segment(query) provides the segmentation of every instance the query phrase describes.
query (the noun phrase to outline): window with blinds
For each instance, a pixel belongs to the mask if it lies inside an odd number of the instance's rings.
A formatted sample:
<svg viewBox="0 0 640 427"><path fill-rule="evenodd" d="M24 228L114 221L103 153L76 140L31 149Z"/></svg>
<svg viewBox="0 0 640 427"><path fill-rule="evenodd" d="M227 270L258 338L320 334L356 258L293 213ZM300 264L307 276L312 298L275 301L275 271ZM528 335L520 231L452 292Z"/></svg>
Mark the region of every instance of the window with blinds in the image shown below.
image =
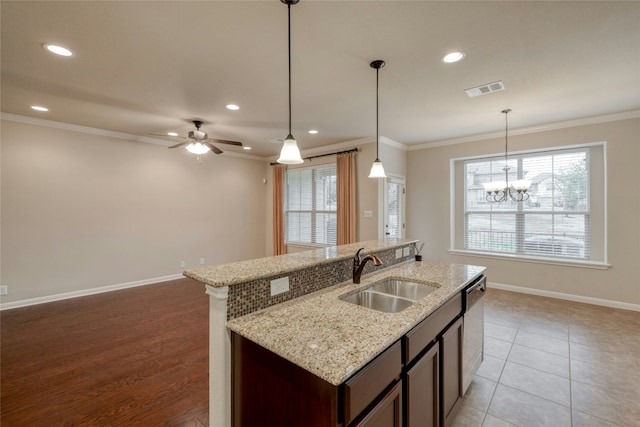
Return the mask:
<svg viewBox="0 0 640 427"><path fill-rule="evenodd" d="M323 245L332 246L336 244L337 224L337 205L336 164L326 164L313 167L287 170L286 176L285 207L284 211L285 219L285 243L290 244L315 245Z"/></svg>
<svg viewBox="0 0 640 427"><path fill-rule="evenodd" d="M387 204L385 207L386 220L385 225L385 235L388 237L395 237L399 238L404 237L403 233L404 229L403 201L404 187L404 181L393 177L389 177L386 182L387 200Z"/></svg>
<svg viewBox="0 0 640 427"><path fill-rule="evenodd" d="M500 203L487 202L483 183L505 180L505 160L503 156L464 160L464 249L469 251L539 257L585 260L591 260L591 185L591 147L579 147L512 155L508 157L509 181L525 179L530 181L529 200L522 202L507 201Z"/></svg>

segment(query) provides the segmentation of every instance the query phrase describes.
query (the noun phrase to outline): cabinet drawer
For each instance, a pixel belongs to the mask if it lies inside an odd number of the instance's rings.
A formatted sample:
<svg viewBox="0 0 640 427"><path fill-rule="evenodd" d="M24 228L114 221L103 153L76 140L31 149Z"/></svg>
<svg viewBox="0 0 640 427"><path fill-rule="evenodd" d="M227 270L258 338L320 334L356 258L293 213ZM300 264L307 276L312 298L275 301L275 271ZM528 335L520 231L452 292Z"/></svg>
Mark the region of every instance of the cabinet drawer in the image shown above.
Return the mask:
<svg viewBox="0 0 640 427"><path fill-rule="evenodd" d="M344 414L345 418L344 423L346 425L355 418L370 404L375 400L377 396L381 393L396 379L400 377L402 367L401 348L400 342L398 341L363 368L355 375L345 382L344 387Z"/></svg>
<svg viewBox="0 0 640 427"><path fill-rule="evenodd" d="M458 294L450 300L406 334L405 339L406 352L405 357L405 364L409 364L418 354L437 338L437 337L446 327L450 323L462 312L462 301L461 294Z"/></svg>

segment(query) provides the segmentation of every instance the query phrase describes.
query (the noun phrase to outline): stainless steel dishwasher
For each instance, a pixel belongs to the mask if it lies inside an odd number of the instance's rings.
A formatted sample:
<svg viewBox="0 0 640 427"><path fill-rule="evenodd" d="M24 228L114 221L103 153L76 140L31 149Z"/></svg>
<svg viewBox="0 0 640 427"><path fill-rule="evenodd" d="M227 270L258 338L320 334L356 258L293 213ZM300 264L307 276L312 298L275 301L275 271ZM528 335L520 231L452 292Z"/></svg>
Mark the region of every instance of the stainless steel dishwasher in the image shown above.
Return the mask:
<svg viewBox="0 0 640 427"><path fill-rule="evenodd" d="M474 376L483 360L484 328L484 303L483 298L485 294L486 286L486 278L483 274L463 291L463 364L462 368L463 394L466 392L472 381Z"/></svg>

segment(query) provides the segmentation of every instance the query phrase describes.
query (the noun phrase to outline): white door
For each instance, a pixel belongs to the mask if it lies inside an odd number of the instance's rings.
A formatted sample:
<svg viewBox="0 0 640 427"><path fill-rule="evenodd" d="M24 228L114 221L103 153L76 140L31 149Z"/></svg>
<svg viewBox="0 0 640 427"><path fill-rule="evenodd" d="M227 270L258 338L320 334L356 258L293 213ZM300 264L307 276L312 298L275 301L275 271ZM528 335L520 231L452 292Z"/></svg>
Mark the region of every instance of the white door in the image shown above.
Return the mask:
<svg viewBox="0 0 640 427"><path fill-rule="evenodd" d="M383 229L384 237L404 237L405 233L405 206L404 202L405 196L405 181L404 177L394 176L388 176L384 182L384 202Z"/></svg>

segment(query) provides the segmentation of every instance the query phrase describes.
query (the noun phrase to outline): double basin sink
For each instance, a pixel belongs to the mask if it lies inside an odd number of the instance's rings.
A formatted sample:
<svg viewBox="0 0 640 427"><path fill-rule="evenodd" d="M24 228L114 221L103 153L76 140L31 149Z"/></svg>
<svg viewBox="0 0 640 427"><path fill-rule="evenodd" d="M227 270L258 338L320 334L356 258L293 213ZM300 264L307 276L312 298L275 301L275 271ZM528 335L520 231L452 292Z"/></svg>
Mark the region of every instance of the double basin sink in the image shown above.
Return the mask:
<svg viewBox="0 0 640 427"><path fill-rule="evenodd" d="M355 293L340 297L341 300L375 310L387 313L397 313L409 307L419 300L427 296L438 288L437 287L427 284L410 281L399 278L387 278Z"/></svg>

